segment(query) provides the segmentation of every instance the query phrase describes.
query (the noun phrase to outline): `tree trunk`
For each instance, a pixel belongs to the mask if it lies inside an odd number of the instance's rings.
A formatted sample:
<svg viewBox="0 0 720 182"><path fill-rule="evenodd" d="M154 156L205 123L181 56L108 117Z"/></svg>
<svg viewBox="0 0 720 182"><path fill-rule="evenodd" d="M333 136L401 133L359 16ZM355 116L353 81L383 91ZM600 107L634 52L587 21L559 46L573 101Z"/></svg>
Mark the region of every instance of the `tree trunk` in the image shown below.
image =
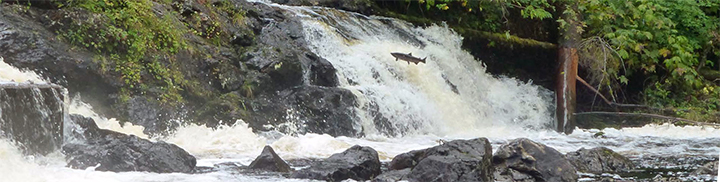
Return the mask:
<svg viewBox="0 0 720 182"><path fill-rule="evenodd" d="M579 57L577 51L578 44L582 30L576 4L569 1L560 1L557 9L561 14L560 19L566 23L560 23L559 34L558 61L560 65L558 73L556 88L556 131L568 134L572 133L575 127L574 117L576 98L576 79Z"/></svg>

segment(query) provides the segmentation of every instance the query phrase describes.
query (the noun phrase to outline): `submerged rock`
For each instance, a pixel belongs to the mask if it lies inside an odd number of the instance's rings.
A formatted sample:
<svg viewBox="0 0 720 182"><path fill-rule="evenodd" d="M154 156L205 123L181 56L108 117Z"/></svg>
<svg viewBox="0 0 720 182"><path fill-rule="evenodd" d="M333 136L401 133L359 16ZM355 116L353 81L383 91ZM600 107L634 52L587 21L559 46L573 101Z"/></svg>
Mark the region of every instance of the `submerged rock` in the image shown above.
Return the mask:
<svg viewBox="0 0 720 182"><path fill-rule="evenodd" d="M494 176L496 181L571 181L573 182L578 180L576 170L568 160L561 153L554 149L543 144L537 143L525 138L520 138L514 140L509 143L498 148L493 157L493 161L495 169Z"/></svg>
<svg viewBox="0 0 720 182"><path fill-rule="evenodd" d="M355 145L341 153L335 154L311 167L294 172L290 177L294 178L313 179L331 181L340 181L348 179L359 180L369 180L379 175L381 171L380 168L381 165L378 157L378 153L372 148Z"/></svg>
<svg viewBox="0 0 720 182"><path fill-rule="evenodd" d="M281 158L280 158L270 146L265 146L263 150L259 156L249 165L249 168L269 171L282 172L290 172L291 170L290 166Z"/></svg>
<svg viewBox="0 0 720 182"><path fill-rule="evenodd" d="M393 182L400 181L411 172L411 169L409 168L404 168L406 169L396 170L392 170L381 174L372 180L374 182Z"/></svg>
<svg viewBox="0 0 720 182"><path fill-rule="evenodd" d="M718 169L720 166L718 166L718 161L711 161L704 165L699 167L695 170L691 173L693 174L698 175L708 174L713 175L720 175L720 174L716 174L718 173Z"/></svg>
<svg viewBox="0 0 720 182"><path fill-rule="evenodd" d="M401 154L393 158L388 169L395 170L412 169L403 179L411 181L492 181L492 157L491 146L489 142L486 138L478 138L469 140L454 140L438 146L422 150L417 150ZM402 172L396 171L390 171L394 173L402 174Z"/></svg>
<svg viewBox="0 0 720 182"><path fill-rule="evenodd" d="M128 135L113 131L99 128L92 119L77 115L71 115L72 120L85 130L82 134L86 141L85 143L72 143L63 145L63 151L68 159L68 167L79 169L84 169L90 167L96 167L94 170L119 172L126 171L144 171L162 173L179 172L188 173L192 172L196 164L196 158L176 145L163 142L152 142L148 140L139 138L133 135Z"/></svg>
<svg viewBox="0 0 720 182"><path fill-rule="evenodd" d="M600 173L614 173L625 172L634 168L634 164L627 158L615 152L610 149L603 147L596 147L598 148L588 149L582 148L578 151L572 152L567 153L565 156L568 161L575 166L578 171L583 172L599 174Z"/></svg>

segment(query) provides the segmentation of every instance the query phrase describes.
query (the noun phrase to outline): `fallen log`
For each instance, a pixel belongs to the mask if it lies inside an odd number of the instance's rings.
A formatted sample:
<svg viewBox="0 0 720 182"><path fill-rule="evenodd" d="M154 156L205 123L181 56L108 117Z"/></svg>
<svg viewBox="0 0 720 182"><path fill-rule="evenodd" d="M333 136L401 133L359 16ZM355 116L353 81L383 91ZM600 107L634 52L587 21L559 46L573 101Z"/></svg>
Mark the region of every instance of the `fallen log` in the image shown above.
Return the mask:
<svg viewBox="0 0 720 182"><path fill-rule="evenodd" d="M638 113L616 112L607 112L597 111L595 112L587 112L575 113L574 115L578 117L578 127L583 128L593 128L602 129L608 127L618 128L625 127L637 127L652 123L652 121L646 119L662 119L671 121L670 123L677 125L686 125L688 124L698 126L705 126L720 127L720 124L712 123L700 122L683 118L647 113ZM607 119L609 118L615 118L613 119Z"/></svg>

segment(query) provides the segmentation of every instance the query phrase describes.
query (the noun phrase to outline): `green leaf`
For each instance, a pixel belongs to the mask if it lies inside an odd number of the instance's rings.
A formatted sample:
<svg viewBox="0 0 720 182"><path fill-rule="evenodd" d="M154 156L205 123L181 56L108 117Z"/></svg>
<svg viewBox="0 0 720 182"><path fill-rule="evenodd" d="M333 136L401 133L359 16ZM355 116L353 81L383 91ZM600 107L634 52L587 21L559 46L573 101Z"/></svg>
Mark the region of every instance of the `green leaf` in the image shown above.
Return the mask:
<svg viewBox="0 0 720 182"><path fill-rule="evenodd" d="M620 82L621 83L627 85L628 83L628 79L623 75L618 78Z"/></svg>

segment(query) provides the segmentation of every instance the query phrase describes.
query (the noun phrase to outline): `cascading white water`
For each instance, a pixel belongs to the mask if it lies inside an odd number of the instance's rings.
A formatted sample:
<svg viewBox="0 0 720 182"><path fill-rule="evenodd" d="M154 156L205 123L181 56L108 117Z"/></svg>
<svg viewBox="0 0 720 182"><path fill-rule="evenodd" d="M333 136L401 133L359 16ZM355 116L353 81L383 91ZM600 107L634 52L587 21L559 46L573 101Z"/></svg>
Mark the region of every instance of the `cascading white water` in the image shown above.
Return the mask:
<svg viewBox="0 0 720 182"><path fill-rule="evenodd" d="M551 102L542 96L544 91L537 86L520 82L511 78L497 78L485 73L485 67L468 53L461 49L462 37L445 26L433 26L426 28L416 28L405 22L381 17L372 17L326 8L309 9L300 7L288 8L303 16L302 21L306 38L314 52L331 62L337 70L341 86L354 92L360 100L359 112L364 120L362 124L365 132L373 132L378 124L378 114L388 121L376 130L385 131L397 131L401 133L429 133L441 135L471 134L481 132L492 132L485 128L502 127L509 127L542 129L552 121L550 109ZM427 64L410 64L403 61L395 61L390 52L411 53L419 58L427 57Z"/></svg>

